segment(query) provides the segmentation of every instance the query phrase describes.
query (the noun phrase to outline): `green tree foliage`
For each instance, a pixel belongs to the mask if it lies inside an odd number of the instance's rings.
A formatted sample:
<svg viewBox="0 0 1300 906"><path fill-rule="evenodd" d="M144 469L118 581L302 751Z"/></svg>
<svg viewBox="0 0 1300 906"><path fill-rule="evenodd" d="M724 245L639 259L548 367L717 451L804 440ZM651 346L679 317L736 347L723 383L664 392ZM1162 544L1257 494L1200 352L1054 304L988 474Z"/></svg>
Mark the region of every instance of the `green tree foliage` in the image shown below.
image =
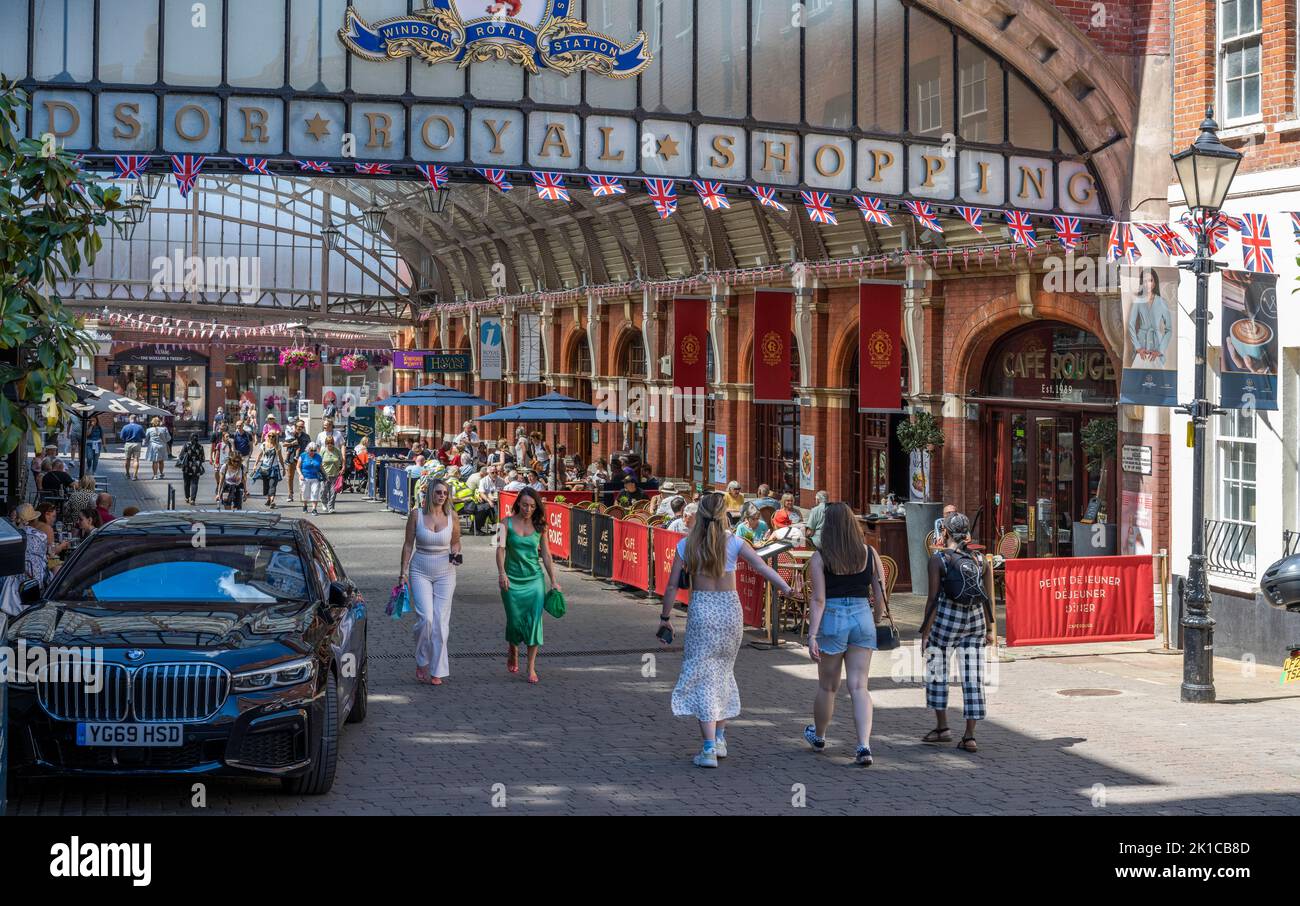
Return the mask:
<svg viewBox="0 0 1300 906"><path fill-rule="evenodd" d="M900 445L905 452L928 451L943 446L945 439L936 419L931 413L922 410L913 413L910 419L899 423L896 432Z"/></svg>
<svg viewBox="0 0 1300 906"><path fill-rule="evenodd" d="M56 284L91 265L103 242L97 229L109 223L108 214L123 209L118 188L105 189L83 178L71 154L39 139L18 139L16 128L29 105L25 92L0 75L0 389L0 455L6 455L20 446L28 430L40 429L39 403L51 398L64 403L74 401L71 371L78 354L93 354L93 346L82 325L53 290Z"/></svg>

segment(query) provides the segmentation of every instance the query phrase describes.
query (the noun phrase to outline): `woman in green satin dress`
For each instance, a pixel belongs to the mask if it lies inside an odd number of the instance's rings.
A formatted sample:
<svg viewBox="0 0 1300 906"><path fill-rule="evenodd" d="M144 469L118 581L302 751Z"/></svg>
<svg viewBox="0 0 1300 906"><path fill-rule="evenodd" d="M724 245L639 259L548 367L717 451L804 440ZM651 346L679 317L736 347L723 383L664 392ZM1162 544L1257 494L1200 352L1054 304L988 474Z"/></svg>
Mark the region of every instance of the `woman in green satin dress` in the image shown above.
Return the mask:
<svg viewBox="0 0 1300 906"><path fill-rule="evenodd" d="M509 517L499 529L496 558L502 599L506 615L506 636L508 644L507 668L510 673L518 673L518 646L527 645L528 683L537 685L536 658L543 641L542 618L547 578L552 588L559 589L555 567L545 540L545 520L542 502L536 491L525 487L519 492Z"/></svg>

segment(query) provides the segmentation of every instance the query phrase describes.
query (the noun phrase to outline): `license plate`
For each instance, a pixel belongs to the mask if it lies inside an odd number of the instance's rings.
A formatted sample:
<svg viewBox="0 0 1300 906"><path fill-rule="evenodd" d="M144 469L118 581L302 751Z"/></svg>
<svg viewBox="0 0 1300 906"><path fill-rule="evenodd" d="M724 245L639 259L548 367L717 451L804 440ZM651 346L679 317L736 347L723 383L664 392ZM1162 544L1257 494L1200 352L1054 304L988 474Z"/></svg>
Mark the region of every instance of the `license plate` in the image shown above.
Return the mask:
<svg viewBox="0 0 1300 906"><path fill-rule="evenodd" d="M181 746L183 742L183 726L179 724L81 723L77 724L77 745L82 746L127 747L156 747Z"/></svg>
<svg viewBox="0 0 1300 906"><path fill-rule="evenodd" d="M1291 682L1300 681L1300 657L1294 656L1286 659L1283 664L1282 683L1286 684Z"/></svg>

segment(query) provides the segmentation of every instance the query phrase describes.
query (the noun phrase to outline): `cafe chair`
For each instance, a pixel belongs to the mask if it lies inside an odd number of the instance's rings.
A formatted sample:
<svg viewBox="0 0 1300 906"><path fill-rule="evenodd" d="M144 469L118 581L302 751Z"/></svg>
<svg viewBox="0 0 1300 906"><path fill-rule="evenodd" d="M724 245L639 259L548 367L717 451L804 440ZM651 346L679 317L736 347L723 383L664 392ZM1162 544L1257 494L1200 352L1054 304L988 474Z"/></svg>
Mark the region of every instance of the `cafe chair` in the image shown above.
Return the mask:
<svg viewBox="0 0 1300 906"><path fill-rule="evenodd" d="M897 562L893 557L886 555L880 555L880 559L882 570L882 584L884 588L886 599L892 599L894 588L898 578L899 572L899 568Z"/></svg>
<svg viewBox="0 0 1300 906"><path fill-rule="evenodd" d="M626 517L626 513L623 507L617 505L613 505L606 508L605 514L617 519L622 519Z"/></svg>
<svg viewBox="0 0 1300 906"><path fill-rule="evenodd" d="M992 570L995 596L1001 596L1004 590L1004 580L1005 564L1007 560L1019 558L1022 546L1022 539L1018 532L1011 530L1003 533L998 540L995 550L995 554L990 565Z"/></svg>
<svg viewBox="0 0 1300 906"><path fill-rule="evenodd" d="M789 553L785 552L778 555L775 565L776 572L792 587L790 594L779 594L778 607L778 626L785 626L787 619L793 628L797 629L801 638L806 634L808 622L808 600L806 576L806 563L802 563Z"/></svg>
<svg viewBox="0 0 1300 906"><path fill-rule="evenodd" d="M764 506L759 510L762 521L770 527L776 510L776 508L771 506Z"/></svg>
<svg viewBox="0 0 1300 906"><path fill-rule="evenodd" d="M939 549L937 545L937 537L935 531L929 531L925 537L925 546L926 550L932 553Z"/></svg>

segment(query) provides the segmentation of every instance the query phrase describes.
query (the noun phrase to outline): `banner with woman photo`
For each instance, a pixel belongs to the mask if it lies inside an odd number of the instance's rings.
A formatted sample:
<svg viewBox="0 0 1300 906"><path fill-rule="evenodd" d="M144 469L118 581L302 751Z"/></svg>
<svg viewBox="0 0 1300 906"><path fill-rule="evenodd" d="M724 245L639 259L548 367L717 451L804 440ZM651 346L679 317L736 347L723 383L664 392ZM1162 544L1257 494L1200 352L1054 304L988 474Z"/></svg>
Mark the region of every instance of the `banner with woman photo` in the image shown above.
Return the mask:
<svg viewBox="0 0 1300 906"><path fill-rule="evenodd" d="M1277 390L1279 354L1278 342L1277 275L1225 269L1222 273L1222 342L1220 364L1221 407L1234 409L1278 410Z"/></svg>
<svg viewBox="0 0 1300 906"><path fill-rule="evenodd" d="M1177 268L1169 267L1124 268L1121 277L1121 299L1125 329L1125 337L1120 402L1127 404L1161 406L1178 406L1177 353L1177 303L1180 274Z"/></svg>

